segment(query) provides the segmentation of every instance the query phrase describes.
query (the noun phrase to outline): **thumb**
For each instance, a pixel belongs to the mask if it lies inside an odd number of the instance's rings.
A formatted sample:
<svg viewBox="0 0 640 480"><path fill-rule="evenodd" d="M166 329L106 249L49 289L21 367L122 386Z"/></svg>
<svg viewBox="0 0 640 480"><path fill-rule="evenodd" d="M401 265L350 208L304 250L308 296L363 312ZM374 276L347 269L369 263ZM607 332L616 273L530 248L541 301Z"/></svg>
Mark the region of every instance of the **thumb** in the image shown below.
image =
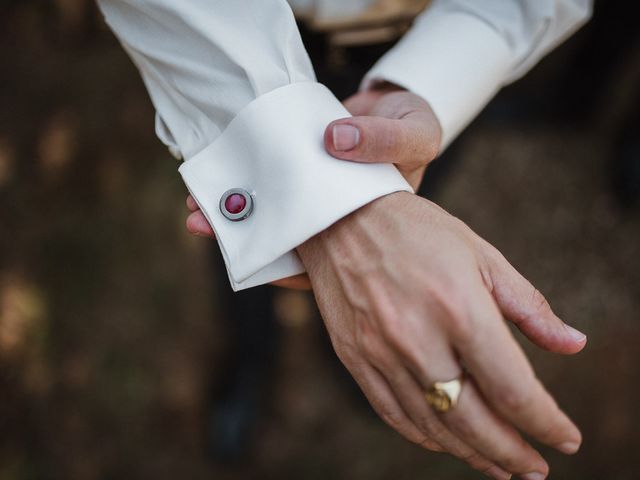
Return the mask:
<svg viewBox="0 0 640 480"><path fill-rule="evenodd" d="M411 169L426 165L437 156L440 141L438 128L430 128L430 120L424 114L417 112L398 119L392 119L374 116L363 116L353 117L337 120L329 124L325 131L324 140L326 149L332 156L341 159L367 163L391 163Z"/></svg>
<svg viewBox="0 0 640 480"><path fill-rule="evenodd" d="M556 353L573 354L582 350L586 344L586 335L563 322L560 318L555 315L545 297L527 280L496 250L491 247L492 251L488 254L489 279L486 279L492 289L493 296L505 317L516 325L527 338L539 347Z"/></svg>

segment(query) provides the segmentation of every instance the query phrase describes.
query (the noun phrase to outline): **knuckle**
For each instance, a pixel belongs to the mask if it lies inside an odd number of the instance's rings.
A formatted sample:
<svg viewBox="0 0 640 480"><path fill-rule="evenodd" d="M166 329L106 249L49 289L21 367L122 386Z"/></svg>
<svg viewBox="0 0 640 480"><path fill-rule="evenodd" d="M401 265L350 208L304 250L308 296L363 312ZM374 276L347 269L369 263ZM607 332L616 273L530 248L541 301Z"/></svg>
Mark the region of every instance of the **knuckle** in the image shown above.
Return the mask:
<svg viewBox="0 0 640 480"><path fill-rule="evenodd" d="M479 453L476 451L470 451L460 456L460 459L469 465L473 468L480 471L484 471L486 469L491 467L491 463L487 460Z"/></svg>
<svg viewBox="0 0 640 480"><path fill-rule="evenodd" d="M427 437L423 437L416 442L418 445L427 450L435 452L443 452L444 450L439 444Z"/></svg>
<svg viewBox="0 0 640 480"><path fill-rule="evenodd" d="M348 367L353 366L357 366L361 361L360 356L357 352L357 349L353 346L349 344L345 343L334 343L334 349L337 356L344 365Z"/></svg>
<svg viewBox="0 0 640 480"><path fill-rule="evenodd" d="M448 332L457 343L466 345L472 342L475 338L474 333L475 330L473 322L473 318L468 312L466 305L467 300L464 296L453 291L445 296L441 296L440 301L441 306L445 313L444 317L446 324L445 326Z"/></svg>
<svg viewBox="0 0 640 480"><path fill-rule="evenodd" d="M401 314L390 301L379 301L377 306L378 312L377 337L377 341L382 343L399 353L403 353L411 350L411 340L415 335L412 334L411 316L407 314Z"/></svg>
<svg viewBox="0 0 640 480"><path fill-rule="evenodd" d="M357 349L362 357L366 358L370 362L377 368L383 371L389 371L389 359L386 350L383 346L379 336L374 332L370 330L366 330L361 332L356 338Z"/></svg>
<svg viewBox="0 0 640 480"><path fill-rule="evenodd" d="M467 310L467 297L457 285L447 287L439 284L430 287L427 291L428 302L430 306L430 310L436 315L449 334L460 340L464 340L472 337L473 331L472 319Z"/></svg>
<svg viewBox="0 0 640 480"><path fill-rule="evenodd" d="M422 151L420 152L422 161L421 163L428 163L437 157L439 152L440 147L441 139L440 135L430 132L426 134L423 134L422 143Z"/></svg>
<svg viewBox="0 0 640 480"><path fill-rule="evenodd" d="M519 390L517 390L505 394L503 401L506 409L512 412L517 413L524 411L529 402L529 398Z"/></svg>
<svg viewBox="0 0 640 480"><path fill-rule="evenodd" d="M410 336L407 330L407 324L406 320L401 320L398 316L392 315L394 316L387 316L381 323L381 334L387 344L392 348L400 353L404 353L411 349L408 342Z"/></svg>
<svg viewBox="0 0 640 480"><path fill-rule="evenodd" d="M357 350L361 352L364 356L369 357L375 356L377 353L376 342L373 334L370 329L366 328L367 329L360 329L357 334L355 338L355 342Z"/></svg>
<svg viewBox="0 0 640 480"><path fill-rule="evenodd" d="M494 297L495 291L495 285L492 274L492 269L490 265L490 261L486 257L480 256L478 258L479 269L482 281L488 292Z"/></svg>
<svg viewBox="0 0 640 480"><path fill-rule="evenodd" d="M378 414L383 421L389 426L395 430L399 431L403 430L404 424L404 418L402 414L397 410L388 406L382 405L378 410Z"/></svg>
<svg viewBox="0 0 640 480"><path fill-rule="evenodd" d="M535 314L541 315L545 314L549 312L551 308L548 302L544 296L539 290L532 286L531 303L532 307Z"/></svg>
<svg viewBox="0 0 640 480"><path fill-rule="evenodd" d="M470 316L466 315L456 315L449 318L449 331L452 336L456 340L458 344L467 345L473 342L474 338L474 328Z"/></svg>
<svg viewBox="0 0 640 480"><path fill-rule="evenodd" d="M427 151L427 156L429 160L433 160L438 156L440 149L441 140L441 136L439 134L428 142Z"/></svg>
<svg viewBox="0 0 640 480"><path fill-rule="evenodd" d="M430 416L426 416L420 419L419 424L421 431L428 435L430 438L434 438L439 439L444 438L447 433L447 428L437 419Z"/></svg>
<svg viewBox="0 0 640 480"><path fill-rule="evenodd" d="M503 395L502 402L505 409L518 415L527 411L530 407L533 396L533 384L536 382L526 381L521 383L521 388L512 388L506 389Z"/></svg>
<svg viewBox="0 0 640 480"><path fill-rule="evenodd" d="M410 363L420 369L422 364L421 359L424 355L423 348L420 344L419 339L422 336L417 333L419 329L412 324L410 316L408 315L404 317L394 315L385 319L381 325L381 335L383 340L390 349Z"/></svg>

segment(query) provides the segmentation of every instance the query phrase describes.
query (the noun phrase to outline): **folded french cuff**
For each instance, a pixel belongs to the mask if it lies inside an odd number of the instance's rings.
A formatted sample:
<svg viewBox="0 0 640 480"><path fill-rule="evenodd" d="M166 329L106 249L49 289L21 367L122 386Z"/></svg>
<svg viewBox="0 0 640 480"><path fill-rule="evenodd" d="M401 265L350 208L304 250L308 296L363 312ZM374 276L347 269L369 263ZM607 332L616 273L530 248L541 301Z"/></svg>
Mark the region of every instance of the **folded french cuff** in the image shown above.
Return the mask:
<svg viewBox="0 0 640 480"><path fill-rule="evenodd" d="M504 37L485 21L468 13L448 10L446 6L428 9L399 43L382 58L365 77L361 88L366 89L379 81L385 80L399 85L419 95L428 102L440 122L443 134L441 150L445 149L479 112L502 86L513 66L513 55Z"/></svg>
<svg viewBox="0 0 640 480"><path fill-rule="evenodd" d="M242 110L215 141L199 153L182 164L179 170L186 185L214 230L222 252L234 291L270 282L304 272L304 268L295 252L296 247L350 213L379 197L398 191L412 191L410 187L394 166L383 164L362 164L335 159L326 153L323 142L324 130L331 121L350 115L327 88L317 82L291 84L261 96ZM246 219L231 222L221 211L220 199L230 189L240 189L250 193L254 209Z"/></svg>

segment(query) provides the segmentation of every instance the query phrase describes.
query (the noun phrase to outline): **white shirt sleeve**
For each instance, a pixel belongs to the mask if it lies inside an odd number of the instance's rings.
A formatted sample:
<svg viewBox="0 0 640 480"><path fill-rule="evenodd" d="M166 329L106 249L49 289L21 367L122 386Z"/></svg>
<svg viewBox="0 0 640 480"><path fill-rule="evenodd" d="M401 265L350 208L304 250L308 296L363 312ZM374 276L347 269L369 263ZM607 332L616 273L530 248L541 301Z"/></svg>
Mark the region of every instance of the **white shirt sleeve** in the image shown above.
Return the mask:
<svg viewBox="0 0 640 480"><path fill-rule="evenodd" d="M457 136L499 90L503 86L521 77L547 53L578 29L591 16L592 0L434 0L431 5L416 21L412 28L395 47L382 58L365 77L362 88L367 88L381 80L393 82L421 96L429 103L440 122L443 131L442 150Z"/></svg>
<svg viewBox="0 0 640 480"><path fill-rule="evenodd" d="M349 114L327 89L316 82L311 63L303 46L290 8L284 0L98 0L107 21L139 69L157 111L156 132L166 144L185 159L179 170L189 190L215 231L233 288L239 290L301 273L305 270L295 252L297 246L356 209L383 195L411 188L393 166L357 164L334 159L324 151L323 134L328 122ZM221 212L220 199L230 189L241 189L251 195L254 207L251 215L241 221L231 221Z"/></svg>

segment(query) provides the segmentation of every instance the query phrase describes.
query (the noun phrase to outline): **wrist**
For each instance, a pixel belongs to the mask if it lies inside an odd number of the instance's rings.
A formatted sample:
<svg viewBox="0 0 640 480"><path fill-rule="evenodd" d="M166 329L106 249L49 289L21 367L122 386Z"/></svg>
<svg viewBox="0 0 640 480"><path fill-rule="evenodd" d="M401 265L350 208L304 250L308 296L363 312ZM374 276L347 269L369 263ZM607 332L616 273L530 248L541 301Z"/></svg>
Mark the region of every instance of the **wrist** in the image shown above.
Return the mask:
<svg viewBox="0 0 640 480"><path fill-rule="evenodd" d="M367 238L371 236L378 227L389 228L390 221L406 208L416 196L410 193L402 191L389 194L379 198L358 209L297 247L297 251L312 281L321 264L331 253L346 254L355 250L352 246L358 246L366 248L364 244Z"/></svg>

